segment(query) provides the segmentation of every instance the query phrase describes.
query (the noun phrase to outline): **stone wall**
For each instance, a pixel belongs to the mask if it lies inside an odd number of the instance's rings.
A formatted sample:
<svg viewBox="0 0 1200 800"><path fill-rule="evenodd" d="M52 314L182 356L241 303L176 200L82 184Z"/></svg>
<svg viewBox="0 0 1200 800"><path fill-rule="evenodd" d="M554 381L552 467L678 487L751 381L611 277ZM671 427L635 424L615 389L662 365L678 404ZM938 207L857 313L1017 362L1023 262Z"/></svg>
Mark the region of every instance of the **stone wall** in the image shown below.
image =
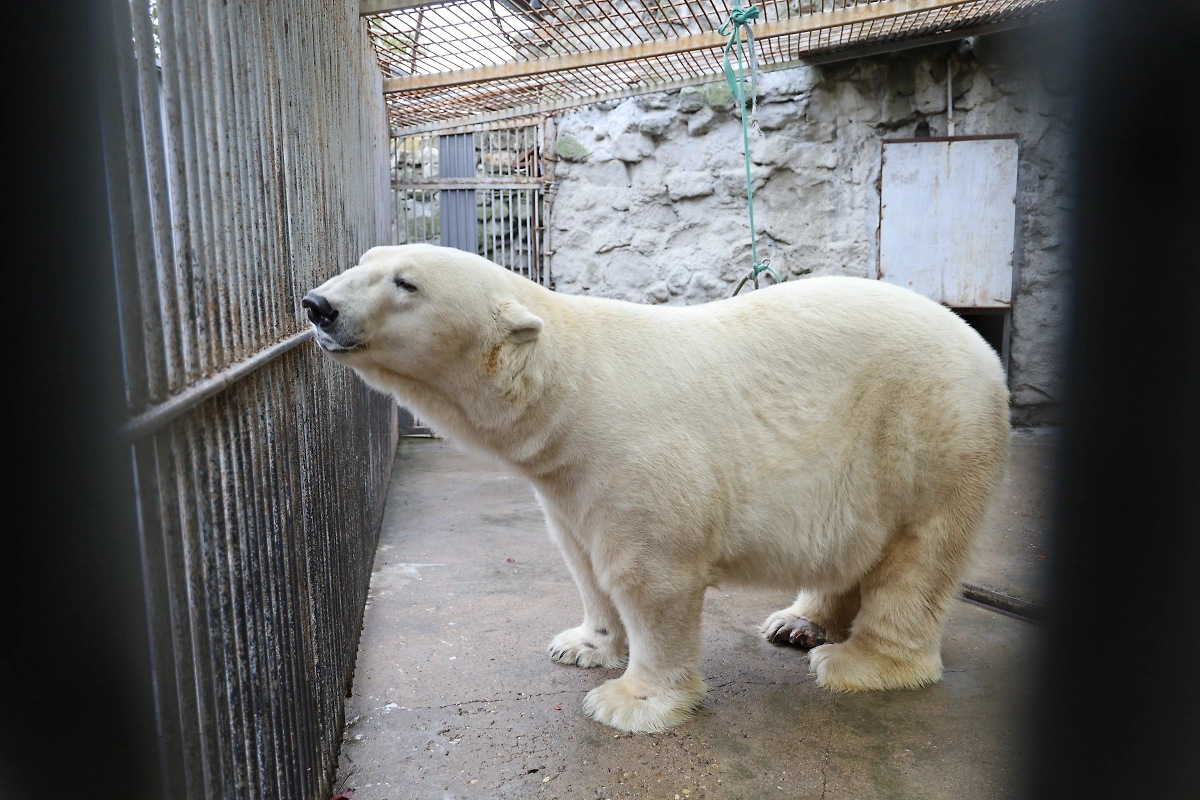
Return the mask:
<svg viewBox="0 0 1200 800"><path fill-rule="evenodd" d="M1067 106L1032 50L1031 34L1011 33L817 67L805 67L761 75L757 120L761 133L750 132L759 252L789 280L809 275L877 276L881 138L946 134L946 69L952 69L956 135L1019 133L1018 222L1016 253L1019 287L1014 302L1010 371L1015 420L1029 422L1049 421L1061 394L1060 340L1063 333L1066 268L1063 241L1068 207ZM689 304L727 297L750 266L750 249L740 123L728 88L721 83L593 105L555 117L558 191L551 212L551 272L558 290L649 303Z"/></svg>

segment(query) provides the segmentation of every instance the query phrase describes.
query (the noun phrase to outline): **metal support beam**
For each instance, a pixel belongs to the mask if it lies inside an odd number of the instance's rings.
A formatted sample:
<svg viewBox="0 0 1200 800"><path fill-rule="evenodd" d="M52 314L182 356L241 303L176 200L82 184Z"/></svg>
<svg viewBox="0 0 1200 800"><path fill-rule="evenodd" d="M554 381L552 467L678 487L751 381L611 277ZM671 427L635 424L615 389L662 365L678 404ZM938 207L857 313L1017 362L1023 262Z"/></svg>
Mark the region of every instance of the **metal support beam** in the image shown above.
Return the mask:
<svg viewBox="0 0 1200 800"><path fill-rule="evenodd" d="M384 93L441 88L523 77L683 53L698 50L724 47L728 38L715 32L706 32L605 49L429 74L390 78L384 81ZM755 38L760 40L874 21L968 4L973 0L895 0L885 3L873 3L829 12L801 15L782 20L756 24L754 30Z"/></svg>

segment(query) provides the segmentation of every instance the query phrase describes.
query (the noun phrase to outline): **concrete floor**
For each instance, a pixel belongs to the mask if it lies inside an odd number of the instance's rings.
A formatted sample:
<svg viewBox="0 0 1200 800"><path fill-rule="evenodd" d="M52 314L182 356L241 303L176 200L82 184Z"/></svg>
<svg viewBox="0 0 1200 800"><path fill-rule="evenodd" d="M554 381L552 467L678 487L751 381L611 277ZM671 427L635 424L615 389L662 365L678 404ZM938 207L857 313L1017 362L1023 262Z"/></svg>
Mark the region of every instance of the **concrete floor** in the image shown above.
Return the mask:
<svg viewBox="0 0 1200 800"><path fill-rule="evenodd" d="M579 623L582 607L569 574L547 535L529 485L491 462L434 439L406 439L400 446L366 613L336 786L356 789L355 800L481 797L514 798L1007 798L1018 790L1027 737L1023 730L1040 627L963 602L953 606L944 641L945 680L923 690L839 696L815 687L803 652L769 645L754 629L768 614L791 603L787 593L710 590L705 607L703 672L711 690L698 717L665 734L625 735L590 721L580 711L584 693L620 671L579 669L551 663L544 647L555 633ZM1014 434L1013 469L971 580L1040 600L1044 547L1045 470L1052 437L1026 432Z"/></svg>
<svg viewBox="0 0 1200 800"><path fill-rule="evenodd" d="M1057 428L1031 429L1016 429L1013 434L1007 479L995 503L986 535L982 538L975 564L965 576L966 580L992 590L1044 607L1047 599L1049 567L1054 555L1049 551L1053 461L1058 441Z"/></svg>

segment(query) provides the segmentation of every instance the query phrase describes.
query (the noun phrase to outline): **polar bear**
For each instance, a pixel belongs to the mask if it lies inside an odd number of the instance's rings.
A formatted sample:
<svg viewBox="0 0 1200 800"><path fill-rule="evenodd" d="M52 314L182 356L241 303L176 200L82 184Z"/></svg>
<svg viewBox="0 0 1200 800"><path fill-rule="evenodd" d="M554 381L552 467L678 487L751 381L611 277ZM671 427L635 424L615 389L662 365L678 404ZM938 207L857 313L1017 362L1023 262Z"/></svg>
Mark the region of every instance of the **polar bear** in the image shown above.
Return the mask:
<svg viewBox="0 0 1200 800"><path fill-rule="evenodd" d="M706 688L699 670L701 609L708 586L749 585L801 590L794 604L770 616L760 630L768 639L810 647L809 664L820 686L844 692L918 687L941 679L940 631L973 541L1002 478L1009 439L1008 395L995 351L950 310L903 288L865 279L817 276L702 305L671 308L554 293L473 254L426 244L371 248L356 265L317 288L303 300L322 350L462 444L492 453L532 482L549 527L583 596L583 623L553 637L548 652L558 662L586 667L626 667L623 675L587 692L583 709L596 720L626 732L660 731L686 720L702 702Z"/></svg>

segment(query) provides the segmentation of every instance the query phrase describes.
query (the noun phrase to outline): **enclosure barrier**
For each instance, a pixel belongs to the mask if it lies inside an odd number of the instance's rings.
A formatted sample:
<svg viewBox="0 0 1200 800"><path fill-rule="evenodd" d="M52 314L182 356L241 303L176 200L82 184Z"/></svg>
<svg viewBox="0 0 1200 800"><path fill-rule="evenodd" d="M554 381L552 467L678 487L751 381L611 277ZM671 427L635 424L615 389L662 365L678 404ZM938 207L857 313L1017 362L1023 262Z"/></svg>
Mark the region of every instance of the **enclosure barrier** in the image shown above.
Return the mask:
<svg viewBox="0 0 1200 800"><path fill-rule="evenodd" d="M112 0L120 88L103 109L129 423L123 428L135 481L164 797L178 798L327 798L342 733L344 695L349 685L396 437L395 406L315 350L298 302L305 293L389 238L390 214L387 131L380 72L355 0L281 0L262 2Z"/></svg>
<svg viewBox="0 0 1200 800"><path fill-rule="evenodd" d="M706 83L723 83L722 52L728 38L718 31L729 20L734 0L466 0L361 0L360 11L370 22L372 39L387 77L384 83L394 135L405 136L450 127L542 116L585 104ZM1064 12L1067 0L753 0L742 0L760 11L752 27L759 66L764 71L861 56L1020 27Z"/></svg>

